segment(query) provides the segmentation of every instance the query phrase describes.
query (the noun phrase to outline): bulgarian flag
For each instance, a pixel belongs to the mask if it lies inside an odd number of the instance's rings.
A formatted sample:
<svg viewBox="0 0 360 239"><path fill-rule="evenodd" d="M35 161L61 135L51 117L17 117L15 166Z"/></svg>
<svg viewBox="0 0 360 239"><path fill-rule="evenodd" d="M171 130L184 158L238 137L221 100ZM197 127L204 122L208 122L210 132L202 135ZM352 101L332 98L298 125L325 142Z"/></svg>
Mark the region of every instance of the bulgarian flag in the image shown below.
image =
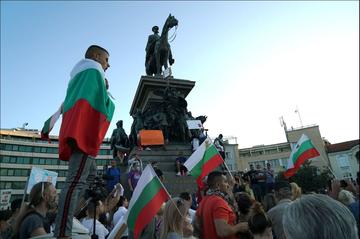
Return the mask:
<svg viewBox="0 0 360 239"><path fill-rule="evenodd" d="M44 140L48 140L50 144L50 141L49 134L52 129L62 113L63 104L61 104L61 105L57 111L45 122L41 132L41 139Z"/></svg>
<svg viewBox="0 0 360 239"><path fill-rule="evenodd" d="M90 59L83 59L74 67L70 75L71 79L69 83L65 99L62 106L62 122L59 135L59 159L68 161L72 152L72 148L68 145L69 140L75 141L78 148L83 152L91 156L96 157L98 153L100 146L107 131L114 112L115 107L109 96L105 86L105 82L104 71L99 63Z"/></svg>
<svg viewBox="0 0 360 239"><path fill-rule="evenodd" d="M303 134L295 146L292 150L288 163L287 171L284 174L285 177L288 178L294 175L296 172L305 161L319 156L320 154L319 153L314 146L309 138L304 134Z"/></svg>
<svg viewBox="0 0 360 239"><path fill-rule="evenodd" d="M202 179L206 176L221 164L225 162L214 145L208 137L186 161L184 165L188 170L192 176L196 177L197 184L201 189L203 186Z"/></svg>
<svg viewBox="0 0 360 239"><path fill-rule="evenodd" d="M148 164L145 168L136 186L130 201L127 214L125 216L125 220L127 223L128 227L134 234L134 238L137 239L140 235L144 227L149 223L159 210L163 203L167 201L170 197L157 176L150 164Z"/></svg>

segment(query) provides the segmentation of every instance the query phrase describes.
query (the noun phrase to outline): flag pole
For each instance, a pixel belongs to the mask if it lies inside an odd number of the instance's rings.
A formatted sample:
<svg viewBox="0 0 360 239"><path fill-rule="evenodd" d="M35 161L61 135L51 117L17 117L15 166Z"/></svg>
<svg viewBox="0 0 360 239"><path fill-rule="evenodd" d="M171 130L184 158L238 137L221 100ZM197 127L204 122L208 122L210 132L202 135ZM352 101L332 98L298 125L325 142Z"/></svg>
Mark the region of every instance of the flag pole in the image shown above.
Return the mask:
<svg viewBox="0 0 360 239"><path fill-rule="evenodd" d="M153 172L156 176L160 183L164 189L165 191L168 195L170 199L169 199L173 204L181 216L181 217L185 218L183 214L182 214L177 206L173 200L171 196L164 185L160 179L157 175L151 164L149 164L150 167Z"/></svg>
<svg viewBox="0 0 360 239"><path fill-rule="evenodd" d="M234 178L227 165L225 161L225 159L222 160L224 160L223 164L224 164L227 170L230 175L231 179L235 179Z"/></svg>
<svg viewBox="0 0 360 239"><path fill-rule="evenodd" d="M29 181L29 177L28 176L27 180L24 191L24 194L22 199L22 203L21 203L22 205L25 201L25 198L27 194L27 190Z"/></svg>

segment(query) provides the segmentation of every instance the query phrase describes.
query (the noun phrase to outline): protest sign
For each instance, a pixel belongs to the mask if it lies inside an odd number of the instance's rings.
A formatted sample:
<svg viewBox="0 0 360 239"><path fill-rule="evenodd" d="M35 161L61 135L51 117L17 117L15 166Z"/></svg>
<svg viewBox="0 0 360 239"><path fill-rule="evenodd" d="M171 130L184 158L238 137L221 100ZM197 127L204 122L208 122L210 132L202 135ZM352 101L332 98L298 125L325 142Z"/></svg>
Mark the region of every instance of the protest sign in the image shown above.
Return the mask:
<svg viewBox="0 0 360 239"><path fill-rule="evenodd" d="M26 193L30 193L31 190L34 185L39 182L51 182L55 187L56 185L56 184L58 173L53 171L45 170L40 168L34 167L32 167L30 175L28 181L26 191Z"/></svg>
<svg viewBox="0 0 360 239"><path fill-rule="evenodd" d="M187 120L188 129L199 129L203 128L203 126L200 120Z"/></svg>

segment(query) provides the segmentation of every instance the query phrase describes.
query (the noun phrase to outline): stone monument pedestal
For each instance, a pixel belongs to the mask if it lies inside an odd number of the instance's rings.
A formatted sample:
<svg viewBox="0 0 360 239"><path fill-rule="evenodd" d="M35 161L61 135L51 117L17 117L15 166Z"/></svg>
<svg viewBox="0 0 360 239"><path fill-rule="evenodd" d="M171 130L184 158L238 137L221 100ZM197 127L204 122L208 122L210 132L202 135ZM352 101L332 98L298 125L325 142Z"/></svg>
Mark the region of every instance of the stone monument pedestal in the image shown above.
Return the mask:
<svg viewBox="0 0 360 239"><path fill-rule="evenodd" d="M177 79L170 77L167 78L150 76L141 76L139 84L134 98L132 104L130 111L130 115L133 115L137 109L140 109L142 113L148 107L153 104L161 103L163 99L162 96L164 89L169 86L169 87L174 89L180 93L183 97L185 99L195 85L195 81L184 80L182 79Z"/></svg>

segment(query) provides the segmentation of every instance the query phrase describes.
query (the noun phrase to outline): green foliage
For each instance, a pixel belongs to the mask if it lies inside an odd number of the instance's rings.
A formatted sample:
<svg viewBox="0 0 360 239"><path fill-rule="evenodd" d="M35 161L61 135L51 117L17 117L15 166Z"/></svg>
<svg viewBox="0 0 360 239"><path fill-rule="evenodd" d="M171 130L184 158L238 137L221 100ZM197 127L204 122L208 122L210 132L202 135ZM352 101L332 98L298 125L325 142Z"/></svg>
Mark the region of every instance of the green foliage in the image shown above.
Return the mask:
<svg viewBox="0 0 360 239"><path fill-rule="evenodd" d="M326 187L329 180L332 179L332 175L329 169L326 169L321 171L316 167L311 165L311 161L306 161L296 173L293 177L290 177L288 181L297 183L302 189L303 193L315 192L319 192L323 191ZM278 177L277 175L276 180L286 180L283 175L283 172L279 172Z"/></svg>

